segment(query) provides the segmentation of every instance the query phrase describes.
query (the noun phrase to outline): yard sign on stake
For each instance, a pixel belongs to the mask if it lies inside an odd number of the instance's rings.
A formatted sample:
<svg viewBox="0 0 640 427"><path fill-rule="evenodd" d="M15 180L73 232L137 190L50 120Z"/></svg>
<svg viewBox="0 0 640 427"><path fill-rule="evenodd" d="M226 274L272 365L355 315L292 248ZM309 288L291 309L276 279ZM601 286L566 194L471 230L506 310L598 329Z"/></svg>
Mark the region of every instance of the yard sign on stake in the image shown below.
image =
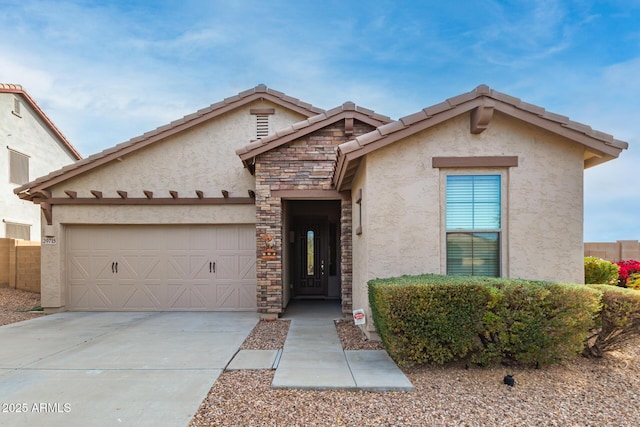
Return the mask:
<svg viewBox="0 0 640 427"><path fill-rule="evenodd" d="M357 325L364 325L366 322L364 309L358 309L353 311L354 324Z"/></svg>

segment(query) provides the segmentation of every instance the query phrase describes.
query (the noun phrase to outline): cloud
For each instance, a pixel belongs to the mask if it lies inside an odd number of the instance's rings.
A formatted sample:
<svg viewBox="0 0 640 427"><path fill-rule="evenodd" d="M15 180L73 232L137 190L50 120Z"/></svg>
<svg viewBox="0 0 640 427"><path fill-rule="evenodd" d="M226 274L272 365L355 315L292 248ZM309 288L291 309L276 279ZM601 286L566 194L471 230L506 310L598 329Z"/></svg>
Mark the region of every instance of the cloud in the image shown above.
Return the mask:
<svg viewBox="0 0 640 427"><path fill-rule="evenodd" d="M22 83L55 123L85 155L102 150L261 83L325 109L350 101L397 119L483 83L631 142L631 148L615 161L585 171L585 231L623 239L638 233L639 228L627 220L608 225L606 218L629 217L640 210L637 194L638 180L635 170L640 162L639 136L640 48L637 26L639 8L626 1L605 5L589 0L450 2L433 5L387 1L369 2L364 6L336 0L323 2L257 1L230 2L190 0L179 2L134 0L115 2L8 0L0 17L0 82Z"/></svg>

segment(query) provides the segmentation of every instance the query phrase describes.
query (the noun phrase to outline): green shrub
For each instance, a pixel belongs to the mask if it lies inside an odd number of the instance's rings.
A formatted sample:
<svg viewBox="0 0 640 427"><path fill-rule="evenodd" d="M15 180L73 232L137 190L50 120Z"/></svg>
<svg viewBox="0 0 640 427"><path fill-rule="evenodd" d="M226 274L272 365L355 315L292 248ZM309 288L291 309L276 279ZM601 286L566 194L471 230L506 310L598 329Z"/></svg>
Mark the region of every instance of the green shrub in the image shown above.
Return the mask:
<svg viewBox="0 0 640 427"><path fill-rule="evenodd" d="M629 276L629 277L626 282L626 287L635 290L640 290L640 273L634 273Z"/></svg>
<svg viewBox="0 0 640 427"><path fill-rule="evenodd" d="M592 335L586 340L584 355L589 356L601 357L605 352L619 349L632 339L640 336L640 291L604 285L589 285L602 293L602 309L597 320L596 328L592 331Z"/></svg>
<svg viewBox="0 0 640 427"><path fill-rule="evenodd" d="M571 358L580 353L584 347L584 343L594 325L594 319L599 310L599 293L583 286L559 283L515 281L506 281L495 285L502 293L501 303L491 307L486 315L491 317L491 322L485 322L485 329L481 338L485 350L479 353L474 360L484 364L501 360L507 360L528 363L548 364Z"/></svg>
<svg viewBox="0 0 640 427"><path fill-rule="evenodd" d="M482 327L482 316L484 308L491 297L488 288L482 285L465 283L445 284L422 283L420 284L398 284L372 285L370 299L374 321L383 342L394 359L403 365L431 363L443 363L462 358L477 347L477 337Z"/></svg>
<svg viewBox="0 0 640 427"><path fill-rule="evenodd" d="M619 267L615 264L597 257L584 257L585 283L588 284L600 284L617 285L619 274Z"/></svg>
<svg viewBox="0 0 640 427"><path fill-rule="evenodd" d="M599 292L584 286L519 280L431 275L422 275L369 281L369 297L374 323L391 357L402 365L430 363L442 363L467 358L475 362L485 364L506 359L523 363L550 363L576 355L584 348L584 342L594 325L594 317L599 308Z"/></svg>

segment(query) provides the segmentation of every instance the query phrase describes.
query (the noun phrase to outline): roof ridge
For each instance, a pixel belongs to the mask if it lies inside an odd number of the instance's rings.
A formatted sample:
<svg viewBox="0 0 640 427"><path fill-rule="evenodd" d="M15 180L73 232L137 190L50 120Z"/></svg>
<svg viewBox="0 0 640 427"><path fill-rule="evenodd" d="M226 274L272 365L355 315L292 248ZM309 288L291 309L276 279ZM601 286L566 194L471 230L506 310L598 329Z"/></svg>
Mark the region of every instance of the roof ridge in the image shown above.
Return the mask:
<svg viewBox="0 0 640 427"><path fill-rule="evenodd" d="M281 106L297 111L303 116L305 111L309 116L322 114L324 110L270 88L263 84L251 88L212 104L193 113L186 115L167 124L163 125L111 147L105 149L67 167L57 170L15 189L14 192L20 192L51 180L73 170L100 160L110 155L163 134L193 123L197 124L203 116L213 114L213 117L235 108L234 105L239 103L241 107L243 101L254 97L261 98L263 94L267 97L271 97L271 103L277 99L281 101Z"/></svg>
<svg viewBox="0 0 640 427"><path fill-rule="evenodd" d="M258 93L265 93L276 97L283 100L287 103L294 104L317 114L322 114L324 110L303 102L296 98L286 96L284 93L268 88L265 84L260 84L252 88L238 93L238 94L225 98L221 101L211 104L207 107L202 108L194 112L144 133L144 134L134 137L116 146L150 138L151 137L182 124L185 124L215 111L229 106Z"/></svg>
<svg viewBox="0 0 640 427"><path fill-rule="evenodd" d="M521 99L496 90L485 84L480 84L471 91L449 98L444 101L398 119L404 125L402 129L407 127L417 122L429 119L435 115L455 108L462 104L481 97L487 97L510 105L518 109L538 116L542 118L559 124L570 129L584 134L589 137L599 140L609 145L613 145L617 147L627 148L628 144L626 142L614 139L610 134L596 130L585 124L572 120L567 116L551 112L540 106L522 101ZM380 137L390 133L388 132L381 132ZM395 127L396 131L400 130L400 127ZM364 134L358 138L364 137ZM367 139L371 139L370 135ZM384 126L390 126L390 124Z"/></svg>
<svg viewBox="0 0 640 427"><path fill-rule="evenodd" d="M453 114L462 114L480 106L491 107L518 120L522 120L593 148L608 151L615 157L621 150L629 148L627 142L615 139L612 135L593 129L588 125L571 120L569 117L548 111L542 107L524 102L519 98L495 90L482 83L472 90L450 98L411 114L404 116L393 122L382 125L372 131L340 144L338 148L338 162L334 171L334 184L344 181L347 172L343 167L344 162L356 161L359 157L371 151L370 147L380 147L394 142L405 137L412 132L406 130L417 124L416 131L426 129L452 117ZM595 144L603 144L599 148L592 146L590 140Z"/></svg>

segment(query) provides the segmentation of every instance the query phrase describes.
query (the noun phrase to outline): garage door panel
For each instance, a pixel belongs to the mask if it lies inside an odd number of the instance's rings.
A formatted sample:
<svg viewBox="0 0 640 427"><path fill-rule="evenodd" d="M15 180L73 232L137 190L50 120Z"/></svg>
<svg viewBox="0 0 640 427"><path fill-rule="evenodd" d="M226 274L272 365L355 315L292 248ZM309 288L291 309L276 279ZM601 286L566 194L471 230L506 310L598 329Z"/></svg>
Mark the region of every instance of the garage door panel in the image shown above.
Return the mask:
<svg viewBox="0 0 640 427"><path fill-rule="evenodd" d="M118 304L123 310L138 311L146 311L156 309L161 309L162 305L159 299L161 293L160 284L149 284L141 285L133 283L131 284L120 284L123 297Z"/></svg>
<svg viewBox="0 0 640 427"><path fill-rule="evenodd" d="M73 306L80 310L110 310L114 303L113 299L115 294L113 287L113 285L106 283L96 283L90 287L78 285L72 285L70 289L70 301Z"/></svg>
<svg viewBox="0 0 640 427"><path fill-rule="evenodd" d="M158 225L154 226L69 226L67 234L68 308L78 310L150 311L157 310L256 310L255 228L251 226L182 226Z"/></svg>
<svg viewBox="0 0 640 427"><path fill-rule="evenodd" d="M240 293L237 284L222 283L218 283L215 288L216 290L216 298L218 302L218 308L228 310L233 309L242 308L240 304Z"/></svg>
<svg viewBox="0 0 640 427"><path fill-rule="evenodd" d="M210 292L210 285L207 283L190 285L178 284L169 285L170 298L166 310L204 310L211 309L211 304L208 295Z"/></svg>
<svg viewBox="0 0 640 427"><path fill-rule="evenodd" d="M90 278L101 279L107 280L111 279L114 273L115 263L114 265L115 259L104 251L93 251L89 253L89 268L88 270Z"/></svg>
<svg viewBox="0 0 640 427"><path fill-rule="evenodd" d="M244 280L253 280L256 276L256 258L255 253L247 255L238 255L238 263L239 267L238 274L237 278Z"/></svg>
<svg viewBox="0 0 640 427"><path fill-rule="evenodd" d="M84 280L88 279L90 267L89 266L90 260L90 256L77 256L70 259L68 272L68 276L71 281L76 280Z"/></svg>

